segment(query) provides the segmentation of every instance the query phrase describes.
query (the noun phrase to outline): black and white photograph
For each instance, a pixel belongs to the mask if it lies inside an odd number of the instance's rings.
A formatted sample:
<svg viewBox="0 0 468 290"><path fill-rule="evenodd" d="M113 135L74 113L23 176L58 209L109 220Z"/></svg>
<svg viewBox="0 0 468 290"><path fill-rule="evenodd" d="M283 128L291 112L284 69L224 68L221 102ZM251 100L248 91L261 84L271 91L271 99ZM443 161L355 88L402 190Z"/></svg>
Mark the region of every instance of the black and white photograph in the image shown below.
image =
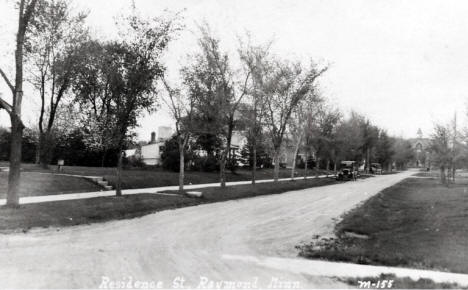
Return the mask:
<svg viewBox="0 0 468 290"><path fill-rule="evenodd" d="M0 0L0 289L460 289L468 289L468 1L414 0Z"/></svg>

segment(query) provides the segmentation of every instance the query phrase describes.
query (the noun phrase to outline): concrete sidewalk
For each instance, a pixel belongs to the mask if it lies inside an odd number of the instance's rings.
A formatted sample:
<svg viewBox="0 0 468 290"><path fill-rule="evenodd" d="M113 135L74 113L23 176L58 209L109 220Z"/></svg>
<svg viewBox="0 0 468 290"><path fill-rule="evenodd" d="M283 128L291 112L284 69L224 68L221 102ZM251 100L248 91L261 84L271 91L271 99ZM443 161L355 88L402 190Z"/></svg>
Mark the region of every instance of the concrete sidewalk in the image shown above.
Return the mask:
<svg viewBox="0 0 468 290"><path fill-rule="evenodd" d="M27 204L47 202L71 200L115 196L115 190L111 190L109 191L86 192L82 193L74 193L51 195L20 197L20 204ZM174 186L170 186L147 188L121 190L123 195L129 195L147 193L156 194L160 194L159 192L170 190L178 190L178 185ZM209 187L217 187L221 184L220 183L213 183L189 185L184 186L185 189L195 189ZM252 183L248 179L247 181L227 182L226 186L244 185ZM321 175L319 176L308 176L307 179L334 177L331 175ZM273 179L269 179L265 180L257 180L256 183L262 183L273 182ZM0 199L0 206L6 204L6 199ZM291 178L283 178L278 181L286 181L291 180ZM298 180L304 179L304 177L297 177L293 179Z"/></svg>

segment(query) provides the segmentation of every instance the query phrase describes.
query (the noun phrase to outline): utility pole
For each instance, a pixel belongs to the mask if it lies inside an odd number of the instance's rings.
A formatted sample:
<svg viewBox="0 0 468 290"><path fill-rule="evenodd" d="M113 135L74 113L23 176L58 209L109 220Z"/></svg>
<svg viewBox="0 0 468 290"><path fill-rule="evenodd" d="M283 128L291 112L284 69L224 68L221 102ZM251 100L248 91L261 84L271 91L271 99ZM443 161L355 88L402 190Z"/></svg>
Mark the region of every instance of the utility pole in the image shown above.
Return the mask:
<svg viewBox="0 0 468 290"><path fill-rule="evenodd" d="M452 179L455 184L455 179L456 167L455 163L456 155L455 157L456 151L456 147L457 129L457 113L456 110L454 114L453 125L453 131L452 148L451 161L452 175Z"/></svg>

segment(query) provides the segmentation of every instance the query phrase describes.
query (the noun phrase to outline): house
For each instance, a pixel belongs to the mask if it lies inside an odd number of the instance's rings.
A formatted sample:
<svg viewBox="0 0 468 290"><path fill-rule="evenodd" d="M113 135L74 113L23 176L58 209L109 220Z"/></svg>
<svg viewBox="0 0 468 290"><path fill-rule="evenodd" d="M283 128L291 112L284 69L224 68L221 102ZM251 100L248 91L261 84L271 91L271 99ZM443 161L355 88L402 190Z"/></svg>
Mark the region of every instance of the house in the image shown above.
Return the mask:
<svg viewBox="0 0 468 290"><path fill-rule="evenodd" d="M231 139L231 149L230 156L235 156L240 166L245 166L246 164L238 161L242 158L240 153L243 147L247 145L248 141L247 138L242 131L233 131L233 133Z"/></svg>
<svg viewBox="0 0 468 290"><path fill-rule="evenodd" d="M418 129L417 136L417 138L409 139L410 142L415 154L415 162L413 165L417 167L429 167L430 165L430 153L429 155L430 139L428 138L423 138L423 135L421 129Z"/></svg>
<svg viewBox="0 0 468 290"><path fill-rule="evenodd" d="M240 152L242 149L247 143L247 137L246 137L244 132L236 130L232 132L231 141L230 156L233 156L240 157ZM201 149L195 149L194 152L199 156L207 156L207 152L205 150Z"/></svg>
<svg viewBox="0 0 468 290"><path fill-rule="evenodd" d="M172 137L173 132L171 127L160 126L158 129L158 133L156 137L156 132L152 132L150 141L146 144L141 144L139 150L134 149L126 150L127 157L131 157L131 154L139 154L142 161L147 165L161 165L161 154L164 149L165 142Z"/></svg>
<svg viewBox="0 0 468 290"><path fill-rule="evenodd" d="M280 157L279 161L282 166L291 167L294 159L295 149L295 145L293 144L291 139L286 137L281 148ZM248 141L246 135L245 137L245 132L241 131L233 131L231 142L231 156L236 156L238 160L241 159L240 151L241 151L243 147L247 145ZM304 162L306 158L304 153L300 149L298 153L297 163L301 158ZM314 152L308 155L313 158L315 157ZM240 166L245 165L241 163Z"/></svg>
<svg viewBox="0 0 468 290"><path fill-rule="evenodd" d="M140 156L140 152L139 148L135 148L133 149L129 149L125 150L125 157L129 158L138 159Z"/></svg>

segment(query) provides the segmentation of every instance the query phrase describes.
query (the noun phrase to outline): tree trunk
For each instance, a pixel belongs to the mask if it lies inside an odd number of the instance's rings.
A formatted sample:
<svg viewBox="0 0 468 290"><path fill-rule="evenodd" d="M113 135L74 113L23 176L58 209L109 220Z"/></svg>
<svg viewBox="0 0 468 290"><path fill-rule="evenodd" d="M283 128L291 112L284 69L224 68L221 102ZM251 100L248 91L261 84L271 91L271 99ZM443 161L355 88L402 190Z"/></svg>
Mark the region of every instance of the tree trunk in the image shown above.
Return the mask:
<svg viewBox="0 0 468 290"><path fill-rule="evenodd" d="M223 152L221 157L220 164L220 185L223 189L226 185L226 173L225 175L226 161L227 153L225 152Z"/></svg>
<svg viewBox="0 0 468 290"><path fill-rule="evenodd" d="M370 150L368 147L366 150L366 173L368 174L370 171Z"/></svg>
<svg viewBox="0 0 468 290"><path fill-rule="evenodd" d="M19 198L18 194L20 181L21 155L22 151L21 146L24 126L21 120L21 112L23 92L23 58L24 40L29 21L36 6L37 0L32 0L27 5L25 0L21 0L19 3L19 16L18 29L16 35L15 66L15 81L14 86L10 84L9 85L13 93L10 116L11 124L11 135L10 168L8 182L7 200L6 205L14 207L19 207Z"/></svg>
<svg viewBox="0 0 468 290"><path fill-rule="evenodd" d="M296 145L293 157L291 173L291 180L294 180L296 164L297 156L302 138L302 133L299 137L298 141Z"/></svg>
<svg viewBox="0 0 468 290"><path fill-rule="evenodd" d="M257 157L257 153L256 144L254 144L253 147L253 152L252 169L252 185L255 185L256 181L256 177Z"/></svg>
<svg viewBox="0 0 468 290"><path fill-rule="evenodd" d="M227 158L230 153L231 146L231 142L233 127L231 124L228 130L227 141L226 147L222 155L220 165L220 185L222 188L226 187L226 176L225 172L226 168L226 164Z"/></svg>
<svg viewBox="0 0 468 290"><path fill-rule="evenodd" d="M296 163L297 155L295 154L293 158L291 170L291 180L294 180L295 174Z"/></svg>
<svg viewBox="0 0 468 290"><path fill-rule="evenodd" d="M107 148L104 148L103 154L101 160L101 167L102 169L105 165L106 158L107 154Z"/></svg>
<svg viewBox="0 0 468 290"><path fill-rule="evenodd" d="M304 180L308 179L307 178L308 161L308 156L306 152L305 154L305 158L304 171Z"/></svg>
<svg viewBox="0 0 468 290"><path fill-rule="evenodd" d="M279 176L279 171L280 167L279 156L280 153L278 152L279 150L280 149L276 150L275 149L274 156L274 182L278 182Z"/></svg>
<svg viewBox="0 0 468 290"><path fill-rule="evenodd" d="M327 173L326 176L327 174L327 178L330 170L330 159L327 159L326 166Z"/></svg>
<svg viewBox="0 0 468 290"><path fill-rule="evenodd" d="M46 169L47 169L48 165L48 164L45 160L45 148L43 148L47 145L45 145L46 141L45 142L46 137L44 132L41 132L39 135L39 142L38 146L39 154L39 164L41 168Z"/></svg>
<svg viewBox="0 0 468 290"><path fill-rule="evenodd" d="M181 144L179 144L180 163L179 164L179 192L182 194L184 190L184 173L185 161L184 159L185 147L183 143Z"/></svg>
<svg viewBox="0 0 468 290"><path fill-rule="evenodd" d="M122 146L119 146L118 160L117 171L116 191L116 196L121 196L122 194L122 190L121 186L122 180L122 175L123 153Z"/></svg>
<svg viewBox="0 0 468 290"><path fill-rule="evenodd" d="M40 157L41 147L41 143L39 139L39 142L37 144L35 156L35 163L36 165L40 165Z"/></svg>
<svg viewBox="0 0 468 290"><path fill-rule="evenodd" d="M39 162L41 167L45 169L47 169L51 161L51 153L53 145L53 142L52 137L50 132L45 132L40 134L39 143L39 149L40 147L39 156Z"/></svg>
<svg viewBox="0 0 468 290"><path fill-rule="evenodd" d="M317 158L316 167L315 177L316 175L317 179L319 175L320 163L320 158Z"/></svg>
<svg viewBox="0 0 468 290"><path fill-rule="evenodd" d="M23 126L20 120L16 116L15 114L11 114L11 125L12 123L11 132L10 159L9 173L8 184L7 201L6 205L13 207L19 207L19 194L20 175L22 148L22 142Z"/></svg>
<svg viewBox="0 0 468 290"><path fill-rule="evenodd" d="M24 1L21 0L19 10L19 26L16 40L15 63L15 82L13 94L12 111L10 112L11 128L10 160L8 183L7 200L6 205L12 207L19 207L19 195L20 173L22 153L22 145L23 125L21 122L21 112L23 81L23 49L25 29L22 29L24 24Z"/></svg>
<svg viewBox="0 0 468 290"><path fill-rule="evenodd" d="M254 102L253 129L253 142L252 146L253 151L252 170L252 184L254 187L256 183L256 179L257 159L257 138L258 134L257 117L257 107L258 103L257 102L258 100L256 95L254 95Z"/></svg>
<svg viewBox="0 0 468 290"><path fill-rule="evenodd" d="M446 183L445 167L443 166L441 166L440 169L440 173L441 183L445 185Z"/></svg>

